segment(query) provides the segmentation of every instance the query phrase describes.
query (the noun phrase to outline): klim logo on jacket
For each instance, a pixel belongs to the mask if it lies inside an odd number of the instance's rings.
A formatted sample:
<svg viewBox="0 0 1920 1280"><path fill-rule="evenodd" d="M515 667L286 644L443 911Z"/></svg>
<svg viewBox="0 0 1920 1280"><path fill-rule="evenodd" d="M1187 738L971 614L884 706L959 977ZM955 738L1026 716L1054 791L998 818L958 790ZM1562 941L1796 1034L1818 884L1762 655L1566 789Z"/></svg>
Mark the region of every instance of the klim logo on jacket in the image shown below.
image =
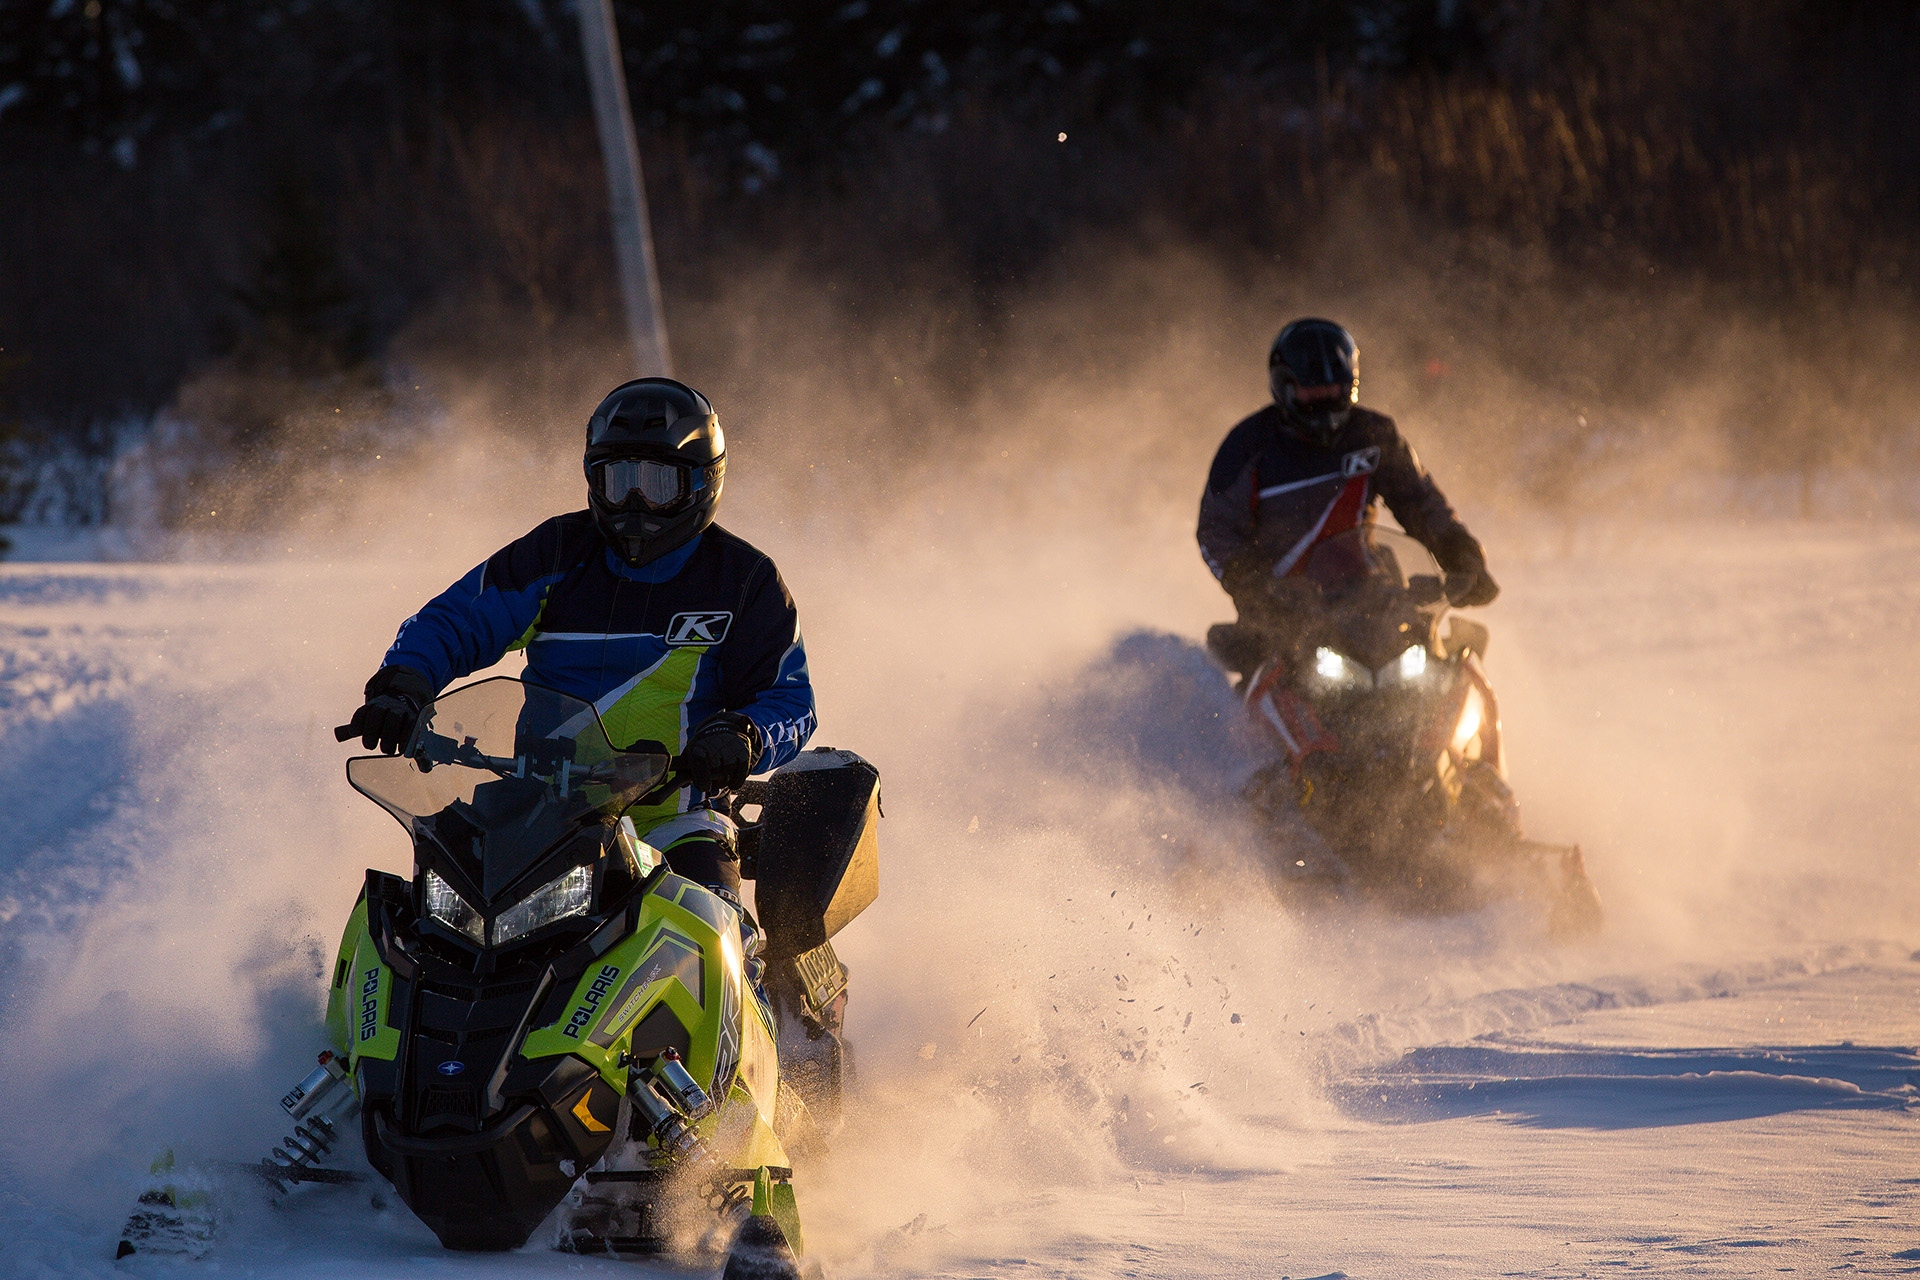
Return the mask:
<svg viewBox="0 0 1920 1280"><path fill-rule="evenodd" d="M687 612L674 615L667 630L665 641L668 646L709 645L721 643L725 638L733 617L732 612Z"/></svg>
<svg viewBox="0 0 1920 1280"><path fill-rule="evenodd" d="M1381 449L1376 445L1349 453L1342 458L1342 471L1345 478L1351 478L1372 473L1378 469L1381 457Z"/></svg>

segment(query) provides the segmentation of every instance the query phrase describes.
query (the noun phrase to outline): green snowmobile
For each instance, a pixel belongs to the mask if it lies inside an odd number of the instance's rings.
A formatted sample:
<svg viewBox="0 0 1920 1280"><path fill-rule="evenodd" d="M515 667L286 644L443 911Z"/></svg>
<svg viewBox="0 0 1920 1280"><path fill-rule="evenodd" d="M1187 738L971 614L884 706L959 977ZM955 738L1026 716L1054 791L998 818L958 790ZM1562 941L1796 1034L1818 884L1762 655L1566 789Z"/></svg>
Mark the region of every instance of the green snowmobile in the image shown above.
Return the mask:
<svg viewBox="0 0 1920 1280"><path fill-rule="evenodd" d="M734 798L744 875L755 879L766 952L746 955L739 913L724 898L672 873L621 812L672 785L671 758L653 742L615 749L591 704L517 680L493 677L450 692L427 706L406 754L351 759L349 784L396 816L414 840L412 878L369 870L331 971L326 1021L331 1047L316 1070L281 1102L301 1124L262 1169L270 1181L334 1180L323 1163L356 1113L369 1162L448 1249L517 1249L554 1216L553 1246L582 1253L655 1254L700 1238L728 1245L727 1278L795 1276L805 1251L789 1158L836 1120L845 1055L838 1033L847 976L828 939L877 896L878 772L851 751L812 750Z"/></svg>

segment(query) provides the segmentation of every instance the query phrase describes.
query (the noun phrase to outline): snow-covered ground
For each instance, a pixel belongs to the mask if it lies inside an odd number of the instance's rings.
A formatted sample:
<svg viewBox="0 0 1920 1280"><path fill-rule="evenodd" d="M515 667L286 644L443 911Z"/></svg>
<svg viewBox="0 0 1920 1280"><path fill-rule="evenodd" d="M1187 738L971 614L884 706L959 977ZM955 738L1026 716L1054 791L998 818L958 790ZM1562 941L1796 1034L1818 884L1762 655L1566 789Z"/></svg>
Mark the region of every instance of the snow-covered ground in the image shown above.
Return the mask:
<svg viewBox="0 0 1920 1280"><path fill-rule="evenodd" d="M1221 611L1178 511L1081 527L1038 524L1016 545L993 518L957 523L932 500L883 529L742 522L780 561L802 607L824 718L818 741L862 750L885 774L883 899L839 939L853 970L861 1101L833 1153L799 1175L810 1240L836 1277L1197 1277L1705 1275L1919 1271L1920 817L1920 531L1891 525L1492 531L1505 595L1487 612L1516 785L1535 835L1582 842L1611 918L1599 941L1555 948L1519 907L1441 921L1281 907L1219 778L1237 766L1223 688L1190 644ZM532 505L428 536L300 547L273 564L0 564L0 1275L105 1275L135 1180L157 1150L251 1159L279 1135L278 1097L318 1048L319 973L365 866L405 867L399 829L345 787L333 735L401 617L538 513ZM447 1256L405 1212L323 1190L277 1210L245 1204L205 1262L132 1259L121 1273L292 1277L674 1273L685 1268L576 1259L531 1249L503 1257Z"/></svg>

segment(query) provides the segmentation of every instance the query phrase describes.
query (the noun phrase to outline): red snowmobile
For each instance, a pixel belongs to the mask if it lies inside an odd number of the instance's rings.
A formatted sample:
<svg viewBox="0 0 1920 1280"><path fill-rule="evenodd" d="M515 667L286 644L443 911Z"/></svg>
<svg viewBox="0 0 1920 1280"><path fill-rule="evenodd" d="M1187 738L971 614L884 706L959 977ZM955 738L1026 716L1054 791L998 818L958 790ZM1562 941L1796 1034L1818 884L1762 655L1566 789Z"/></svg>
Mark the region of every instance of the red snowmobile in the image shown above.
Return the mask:
<svg viewBox="0 0 1920 1280"><path fill-rule="evenodd" d="M1362 894L1402 910L1445 913L1475 909L1497 898L1519 894L1547 899L1550 927L1559 936L1590 932L1600 925L1601 907L1578 848L1526 840L1507 778L1497 699L1482 666L1489 633L1484 624L1450 614L1445 577L1425 547L1400 532L1364 525L1317 545L1292 574L1274 579L1270 595L1250 617L1210 629L1207 648L1217 661L1242 677L1237 687L1254 733L1273 758L1253 774L1242 793L1277 830L1282 879L1298 888L1316 885Z"/></svg>

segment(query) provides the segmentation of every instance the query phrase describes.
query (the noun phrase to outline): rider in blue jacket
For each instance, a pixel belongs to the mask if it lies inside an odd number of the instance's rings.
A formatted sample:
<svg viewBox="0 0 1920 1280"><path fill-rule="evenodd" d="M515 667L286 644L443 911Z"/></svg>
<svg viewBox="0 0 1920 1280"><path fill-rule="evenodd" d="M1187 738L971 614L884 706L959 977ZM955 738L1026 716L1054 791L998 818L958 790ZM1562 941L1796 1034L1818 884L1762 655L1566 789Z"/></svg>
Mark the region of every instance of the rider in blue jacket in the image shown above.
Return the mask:
<svg viewBox="0 0 1920 1280"><path fill-rule="evenodd" d="M714 803L719 793L739 788L749 774L775 768L796 756L816 726L814 700L794 602L770 558L713 522L725 472L725 442L711 405L701 394L671 379L646 377L611 391L589 420L585 454L589 509L552 517L477 566L405 621L351 722L367 749L403 750L425 705L446 685L525 648L527 680L594 703L616 748L651 739L675 753L679 788L663 800L627 811L643 839L662 851L673 871L739 900L734 824Z"/></svg>

